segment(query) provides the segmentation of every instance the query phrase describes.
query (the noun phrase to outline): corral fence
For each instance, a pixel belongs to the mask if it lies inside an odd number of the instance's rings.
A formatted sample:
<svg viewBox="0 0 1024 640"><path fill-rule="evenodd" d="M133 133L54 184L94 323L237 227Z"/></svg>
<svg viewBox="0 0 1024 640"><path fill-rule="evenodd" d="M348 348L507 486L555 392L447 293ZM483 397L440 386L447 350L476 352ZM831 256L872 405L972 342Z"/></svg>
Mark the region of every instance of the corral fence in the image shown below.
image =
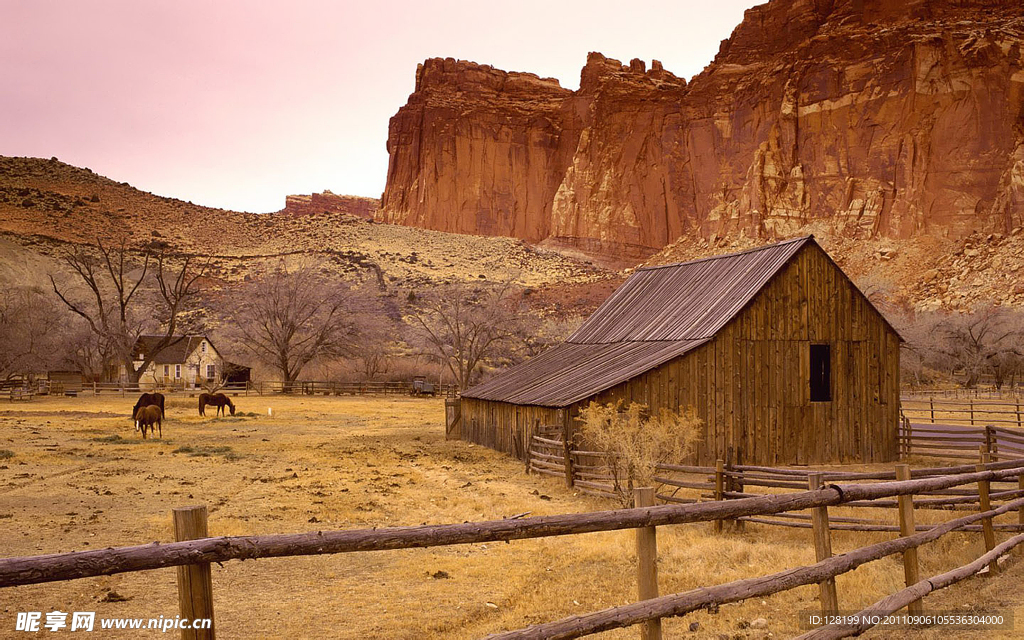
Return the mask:
<svg viewBox="0 0 1024 640"><path fill-rule="evenodd" d="M913 424L905 417L901 424L898 434L901 457L930 457L946 459L975 459L979 447L992 455L994 459L1005 458L1024 458L1024 430L993 426L975 427L935 424Z"/></svg>
<svg viewBox="0 0 1024 640"><path fill-rule="evenodd" d="M987 424L1009 426L1024 427L1024 398L1017 396L1008 396L1004 399L985 400L972 397L961 399L938 399L934 396L926 397L901 397L902 414L913 423L922 423L955 425L959 424L974 426Z"/></svg>
<svg viewBox="0 0 1024 640"><path fill-rule="evenodd" d="M898 479L893 470L854 472L820 469L753 466L742 464L742 450L731 449L713 466L658 464L655 479L656 499L662 503L679 504L742 499L764 494L808 490L811 476L820 475L823 481L885 482ZM540 427L532 439L526 461L526 471L564 479L566 486L583 493L604 498L621 499L629 492L615 456L606 453L579 449L573 442L566 443L560 427ZM934 435L904 424L900 433L900 450L904 458L927 456L1024 465L1024 434L992 427L973 429L957 428L955 440L935 446ZM870 532L899 531L899 526L885 510L896 506L895 500L846 503L843 514L833 517L834 529ZM920 492L918 506L927 509L958 511L976 509L982 499L976 489L943 490L934 493ZM786 527L811 528L814 514L779 512L770 518L746 517L727 523L731 527L742 530L744 521ZM934 477L974 471L973 464L953 467L943 466L914 469L913 478ZM1024 485L1001 481L995 485L991 499L1004 502L1024 496ZM1008 531L1024 530L1018 523L999 526ZM718 522L715 527L720 530L724 523Z"/></svg>
<svg viewBox="0 0 1024 640"><path fill-rule="evenodd" d="M208 537L205 507L176 509L173 514L177 542L37 556L0 559L0 588L178 566L178 591L182 618L214 618L210 563L261 558L388 550L491 542L629 529L637 529L638 602L497 634L492 638L572 638L643 623L646 638L660 638L660 619L705 608L785 591L799 586L818 584L822 613L835 613L841 609L835 577L875 560L902 553L906 588L874 604L859 615L862 626L829 626L812 630L801 638L836 638L859 634L871 624L870 613L882 616L908 606L911 613L921 610L921 597L983 571L998 572L998 558L1024 541L1023 533L996 544L993 518L1014 512L1024 518L1024 497L993 507L989 487L998 482L1024 482L1024 461L979 464L976 469L942 475L913 478L921 472L899 464L892 474L899 479L867 484L829 484L822 474L808 474L808 490L787 494L763 495L701 503L647 506L654 497L651 489L637 489L635 508L471 523L235 537ZM816 563L772 574L663 596L658 596L656 526L757 518L800 510L811 510L811 540L816 552ZM830 507L881 501L899 513L900 536L835 556L831 553ZM924 580L920 579L917 552L920 546L953 531L969 530L981 526L986 552L969 564ZM915 497L949 491L975 485L981 500L973 513L923 528L914 525ZM214 638L216 622L209 630L182 630L182 638Z"/></svg>
<svg viewBox="0 0 1024 640"><path fill-rule="evenodd" d="M932 397L946 399L965 399L969 398L982 399L1024 399L1024 382L1018 381L1014 384L1005 384L998 389L994 386L986 387L975 386L971 388L959 387L948 389L932 389L920 388L911 386L905 390L909 396L915 396Z"/></svg>
<svg viewBox="0 0 1024 640"><path fill-rule="evenodd" d="M383 382L375 381L353 382L319 381L296 381L292 382L272 381L233 383L216 388L216 392L237 396L285 394L292 395L414 395L414 384L410 381ZM181 395L190 397L207 392L206 388L143 382L136 384L117 382L86 382L78 389L67 389L60 383L48 383L44 379L27 386L10 387L11 399L30 399L35 395L118 395L126 397L146 392L159 392L170 396ZM458 384L433 384L436 396L455 397L458 393Z"/></svg>

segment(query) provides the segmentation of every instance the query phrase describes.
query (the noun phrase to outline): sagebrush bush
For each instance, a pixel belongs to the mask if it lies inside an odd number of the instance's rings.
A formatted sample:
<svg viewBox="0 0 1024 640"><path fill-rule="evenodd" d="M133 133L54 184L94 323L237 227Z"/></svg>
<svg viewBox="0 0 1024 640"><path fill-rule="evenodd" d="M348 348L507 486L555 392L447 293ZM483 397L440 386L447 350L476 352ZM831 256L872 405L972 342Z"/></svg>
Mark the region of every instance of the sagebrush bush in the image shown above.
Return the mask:
<svg viewBox="0 0 1024 640"><path fill-rule="evenodd" d="M682 408L677 412L665 409L652 416L647 406L641 403L624 404L619 402L606 404L592 403L580 411L581 434L588 445L612 455L607 459L606 466L611 474L615 492L624 506L632 506L634 487L653 486L657 465L661 463L678 463L692 451L701 433L703 424L692 407Z"/></svg>

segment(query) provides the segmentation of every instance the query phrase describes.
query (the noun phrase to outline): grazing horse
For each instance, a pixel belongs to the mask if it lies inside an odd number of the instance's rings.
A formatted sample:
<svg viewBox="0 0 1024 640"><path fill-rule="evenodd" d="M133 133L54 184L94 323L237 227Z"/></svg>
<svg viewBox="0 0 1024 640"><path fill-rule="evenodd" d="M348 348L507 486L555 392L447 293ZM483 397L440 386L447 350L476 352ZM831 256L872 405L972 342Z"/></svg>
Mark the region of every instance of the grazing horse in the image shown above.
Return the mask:
<svg viewBox="0 0 1024 640"><path fill-rule="evenodd" d="M143 439L147 438L146 433L147 427L152 434L158 427L161 439L162 437L162 412L159 406L155 405L150 405L139 409L137 416L138 423L141 430Z"/></svg>
<svg viewBox="0 0 1024 640"><path fill-rule="evenodd" d="M225 406L229 407L231 416L235 414L235 406L227 396L221 393L214 394L202 393L199 397L199 416L205 416L205 406L217 406L217 415L221 415Z"/></svg>
<svg viewBox="0 0 1024 640"><path fill-rule="evenodd" d="M132 418L135 424L137 430L139 427L137 417L140 408L151 406L157 406L160 410L161 418L165 417L165 399L162 393L143 393L133 407Z"/></svg>

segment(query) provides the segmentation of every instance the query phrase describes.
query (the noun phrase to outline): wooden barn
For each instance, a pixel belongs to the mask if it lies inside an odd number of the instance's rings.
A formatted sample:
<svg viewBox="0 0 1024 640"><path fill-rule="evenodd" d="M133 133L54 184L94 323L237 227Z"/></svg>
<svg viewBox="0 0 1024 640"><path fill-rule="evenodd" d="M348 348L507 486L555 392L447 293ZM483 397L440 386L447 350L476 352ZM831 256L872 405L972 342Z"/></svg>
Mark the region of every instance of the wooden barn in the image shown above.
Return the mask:
<svg viewBox="0 0 1024 640"><path fill-rule="evenodd" d="M764 465L893 461L896 457L899 404L899 335L818 244L808 236L750 250L683 263L637 269L567 341L463 393L455 436L524 458L532 433L541 426L558 425L572 436L579 409L591 402L632 401L646 403L653 410L693 406L705 423L705 436L688 462L707 465L734 452L746 463Z"/></svg>

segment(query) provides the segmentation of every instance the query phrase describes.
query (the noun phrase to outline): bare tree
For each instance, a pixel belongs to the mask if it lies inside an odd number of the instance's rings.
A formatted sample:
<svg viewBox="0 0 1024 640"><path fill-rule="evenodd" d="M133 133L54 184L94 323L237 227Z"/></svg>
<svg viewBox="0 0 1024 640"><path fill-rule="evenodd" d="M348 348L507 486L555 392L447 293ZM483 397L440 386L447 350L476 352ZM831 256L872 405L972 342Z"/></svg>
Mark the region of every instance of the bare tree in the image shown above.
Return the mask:
<svg viewBox="0 0 1024 640"><path fill-rule="evenodd" d="M359 339L353 348L353 353L358 360L359 372L365 380L375 380L387 373L391 369L392 361L396 351L395 343L396 327L390 323L372 322L372 316L365 316L359 323Z"/></svg>
<svg viewBox="0 0 1024 640"><path fill-rule="evenodd" d="M57 359L56 342L59 326L53 304L37 290L24 288L7 288L0 291L0 378L9 379L15 374L43 369L53 365Z"/></svg>
<svg viewBox="0 0 1024 640"><path fill-rule="evenodd" d="M976 308L969 313L950 315L936 326L944 340L941 350L950 360L956 368L964 372L966 379L964 385L969 388L976 386L983 373L991 373L997 386L1001 387L1005 379L1015 371L1021 352L1017 344L1022 334L1019 318L1007 308L993 305L984 305Z"/></svg>
<svg viewBox="0 0 1024 640"><path fill-rule="evenodd" d="M494 287L474 287L464 284L450 285L411 302L410 312L411 318L427 351L443 361L461 388L468 388L475 375L484 364L510 360L528 340L535 319L515 304L512 285L508 283Z"/></svg>
<svg viewBox="0 0 1024 640"><path fill-rule="evenodd" d="M351 352L356 333L354 317L360 306L359 301L349 290L333 284L318 275L312 267L304 267L290 274L282 268L250 285L243 293L245 301L230 317L243 341L243 345L258 359L278 370L286 383L297 380L304 367L316 359L341 357Z"/></svg>
<svg viewBox="0 0 1024 640"><path fill-rule="evenodd" d="M67 308L84 320L101 344L100 351L112 354L124 366L129 382L137 383L141 374L161 351L178 339L184 314L199 293L199 280L204 274L210 263L195 268L191 255L172 261L162 251L156 254L144 248L139 258L133 257L126 238L110 248L97 239L96 255L82 245L67 249L62 256L64 263L70 267L86 290L84 295L76 295L69 286L60 287L51 273L50 280L54 292ZM159 331L160 338L143 354L135 354L137 339L147 331ZM148 297L145 285L152 283L155 291Z"/></svg>

